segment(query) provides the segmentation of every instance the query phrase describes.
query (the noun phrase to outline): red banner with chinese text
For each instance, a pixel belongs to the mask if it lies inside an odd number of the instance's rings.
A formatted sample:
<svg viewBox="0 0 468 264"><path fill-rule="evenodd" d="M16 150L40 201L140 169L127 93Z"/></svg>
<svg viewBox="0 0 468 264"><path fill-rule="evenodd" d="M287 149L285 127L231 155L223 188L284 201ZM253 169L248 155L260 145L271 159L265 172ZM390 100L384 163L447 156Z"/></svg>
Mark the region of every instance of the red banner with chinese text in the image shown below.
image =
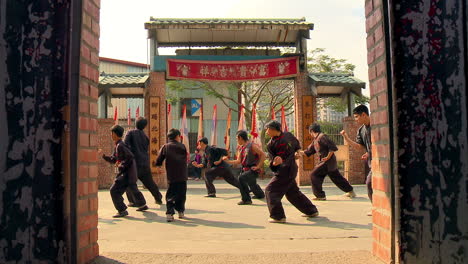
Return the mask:
<svg viewBox="0 0 468 264"><path fill-rule="evenodd" d="M299 73L299 62L298 57L287 57L283 58L260 60L234 61L203 61L189 60L167 59L167 79L186 79L212 81L242 81L268 79L276 79L294 77Z"/></svg>

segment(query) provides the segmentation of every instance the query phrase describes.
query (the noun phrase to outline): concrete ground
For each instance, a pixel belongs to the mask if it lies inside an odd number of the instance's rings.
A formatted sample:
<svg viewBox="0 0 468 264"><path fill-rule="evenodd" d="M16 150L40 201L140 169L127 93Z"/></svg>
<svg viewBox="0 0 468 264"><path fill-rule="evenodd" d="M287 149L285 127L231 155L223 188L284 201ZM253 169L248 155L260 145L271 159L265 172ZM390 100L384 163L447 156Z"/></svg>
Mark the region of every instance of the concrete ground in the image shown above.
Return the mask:
<svg viewBox="0 0 468 264"><path fill-rule="evenodd" d="M327 201L314 202L320 213L320 217L307 219L285 199L283 199L287 220L287 224L276 224L268 223L268 210L264 199L260 200L254 199L254 205L237 206L240 196L239 191L222 180L215 180L218 198L205 198L206 190L203 182L190 180L188 186L185 218L167 224L165 213L165 206L156 205L147 190L143 191L150 208L147 212L138 212L133 208L129 208L129 217L116 219L111 216L116 213L107 190L99 191L99 238L100 256L93 263L213 263L381 263L370 254L372 243L371 229L372 230L371 218L365 214L371 209L364 185L354 186L358 197L351 199L342 197L342 192L331 183L324 183L324 189L327 194ZM300 188L309 198L313 197L310 186ZM260 180L260 185L264 188L269 180Z"/></svg>

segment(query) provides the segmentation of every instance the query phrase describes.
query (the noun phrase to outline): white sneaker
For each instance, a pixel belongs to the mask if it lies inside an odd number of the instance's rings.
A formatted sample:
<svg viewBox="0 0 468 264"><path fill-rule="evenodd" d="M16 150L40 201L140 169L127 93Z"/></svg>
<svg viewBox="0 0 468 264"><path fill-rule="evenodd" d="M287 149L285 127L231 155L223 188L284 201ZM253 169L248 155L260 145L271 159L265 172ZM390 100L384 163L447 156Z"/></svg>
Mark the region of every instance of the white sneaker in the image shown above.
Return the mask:
<svg viewBox="0 0 468 264"><path fill-rule="evenodd" d="M310 218L317 217L319 214L319 212L315 212L315 213L309 215L305 214L304 214L300 216Z"/></svg>
<svg viewBox="0 0 468 264"><path fill-rule="evenodd" d="M372 210L368 212L367 211L367 216L372 216Z"/></svg>
<svg viewBox="0 0 468 264"><path fill-rule="evenodd" d="M173 222L174 220L174 216L169 214L167 214L166 217L166 221L169 222Z"/></svg>
<svg viewBox="0 0 468 264"><path fill-rule="evenodd" d="M268 221L271 223L286 223L286 218L277 219L271 218L270 217Z"/></svg>
<svg viewBox="0 0 468 264"><path fill-rule="evenodd" d="M351 191L346 193L342 196L352 198L356 197L356 193L353 191Z"/></svg>
<svg viewBox="0 0 468 264"><path fill-rule="evenodd" d="M184 212L178 212L178 218L180 219L185 218Z"/></svg>

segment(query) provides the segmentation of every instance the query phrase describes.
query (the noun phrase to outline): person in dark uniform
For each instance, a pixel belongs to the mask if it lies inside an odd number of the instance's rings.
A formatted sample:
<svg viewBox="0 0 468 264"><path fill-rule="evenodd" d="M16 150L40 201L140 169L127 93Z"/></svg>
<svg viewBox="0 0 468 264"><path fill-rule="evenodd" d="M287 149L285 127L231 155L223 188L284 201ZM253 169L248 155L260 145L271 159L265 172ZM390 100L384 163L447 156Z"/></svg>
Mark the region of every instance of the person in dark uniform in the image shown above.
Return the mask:
<svg viewBox="0 0 468 264"><path fill-rule="evenodd" d="M161 205L162 203L162 196L157 185L153 180L150 168L150 163L148 150L149 148L149 139L143 130L147 126L147 121L144 117L139 117L136 121L136 129L129 131L126 135L124 139L124 143L128 146L134 155L137 166L137 177L143 184L151 193L155 200L155 203ZM127 196L129 203L129 207L134 206L134 198L127 191Z"/></svg>
<svg viewBox="0 0 468 264"><path fill-rule="evenodd" d="M371 152L372 148L371 137L371 130L369 112L368 107L364 105L360 105L353 109L353 115L356 122L361 126L358 130L355 142L350 138L344 130L340 132L341 134L349 145L355 148L361 149L366 151L361 158L362 160L366 160L368 164L369 172L366 177L366 182L368 193L368 197L372 203L372 196L373 192L372 185L372 177L371 164L372 156ZM367 214L372 216L372 211Z"/></svg>
<svg viewBox="0 0 468 264"><path fill-rule="evenodd" d="M315 217L319 214L315 205L300 191L295 179L297 175L298 168L295 160L296 152L301 148L299 142L296 137L290 133L281 131L281 123L275 120L266 123L266 132L271 138L267 146L269 157L271 170L275 173L265 190L266 198L270 216L269 222L274 223L286 223L286 218L281 201L284 195L292 205L302 212L304 217Z"/></svg>
<svg viewBox="0 0 468 264"><path fill-rule="evenodd" d="M203 164L197 164L196 162L192 162L192 165L199 168L206 167L205 174L205 182L208 194L204 197L216 197L216 190L213 182L216 177L223 177L225 181L237 188L240 188L239 181L233 174L230 167L222 158L228 154L226 149L218 148L214 146L208 146L208 141L206 137L204 137L200 139L199 138L198 142L201 151L205 151L204 152Z"/></svg>
<svg viewBox="0 0 468 264"><path fill-rule="evenodd" d="M166 208L167 206L166 214L167 222L171 222L174 221L174 215L177 210L179 218L184 218L187 184L187 151L185 145L181 143L181 134L179 130L175 129L170 129L167 135L169 142L163 145L159 152L158 156L155 162L156 166L162 166L164 160L166 160L166 172L169 186L166 193Z"/></svg>
<svg viewBox="0 0 468 264"><path fill-rule="evenodd" d="M255 144L249 141L247 131L241 130L236 133L237 142L240 147L236 160L228 160L227 156L223 157L223 160L230 164L241 164L242 168L239 176L240 192L243 199L237 205L248 205L253 204L249 193L252 191L256 198L262 199L265 196L263 191L257 183L257 179L260 171L263 166L263 163L266 157L265 153Z"/></svg>
<svg viewBox="0 0 468 264"><path fill-rule="evenodd" d="M304 154L309 157L310 156L317 153L320 155L320 160L313 170L310 174L313 194L317 197L312 200L326 200L326 195L322 188L323 182L326 175L328 174L333 183L345 193L345 196L352 198L356 197L352 187L339 171L337 165L337 161L334 152L338 150L336 144L328 138L328 136L321 132L321 128L319 124L315 123L309 127L309 132L313 139L313 141L305 151L300 151L301 154Z"/></svg>
<svg viewBox="0 0 468 264"><path fill-rule="evenodd" d="M144 211L148 209L144 196L138 189L136 184L137 178L136 164L132 153L128 147L121 140L124 130L121 126L115 125L111 128L112 138L115 143L115 148L113 154L110 156L103 154L102 157L105 161L116 165L118 172L114 182L110 189L110 192L113 203L118 212L112 217L123 217L128 215L127 207L123 201L123 194L126 190L129 191L134 199L134 203L138 207L137 211Z"/></svg>

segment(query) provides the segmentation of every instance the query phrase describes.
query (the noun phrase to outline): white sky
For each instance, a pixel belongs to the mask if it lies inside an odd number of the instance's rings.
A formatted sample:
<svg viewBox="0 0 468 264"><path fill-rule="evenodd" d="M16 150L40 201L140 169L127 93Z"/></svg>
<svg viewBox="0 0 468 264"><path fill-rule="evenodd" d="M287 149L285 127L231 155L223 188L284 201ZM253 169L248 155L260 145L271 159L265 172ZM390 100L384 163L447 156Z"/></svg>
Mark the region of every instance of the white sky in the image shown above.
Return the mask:
<svg viewBox="0 0 468 264"><path fill-rule="evenodd" d="M308 49L325 48L328 55L341 59L346 59L351 63L356 65L355 76L367 83L364 93L368 95L368 81L367 58L365 24L364 1L360 0L233 0L226 1L216 0L174 0L170 1L160 0L101 0L101 17L100 56L143 63L147 63L147 33L143 26L151 17L168 18L298 18L305 17L308 22L314 23L314 29L310 33L311 38L308 42Z"/></svg>

